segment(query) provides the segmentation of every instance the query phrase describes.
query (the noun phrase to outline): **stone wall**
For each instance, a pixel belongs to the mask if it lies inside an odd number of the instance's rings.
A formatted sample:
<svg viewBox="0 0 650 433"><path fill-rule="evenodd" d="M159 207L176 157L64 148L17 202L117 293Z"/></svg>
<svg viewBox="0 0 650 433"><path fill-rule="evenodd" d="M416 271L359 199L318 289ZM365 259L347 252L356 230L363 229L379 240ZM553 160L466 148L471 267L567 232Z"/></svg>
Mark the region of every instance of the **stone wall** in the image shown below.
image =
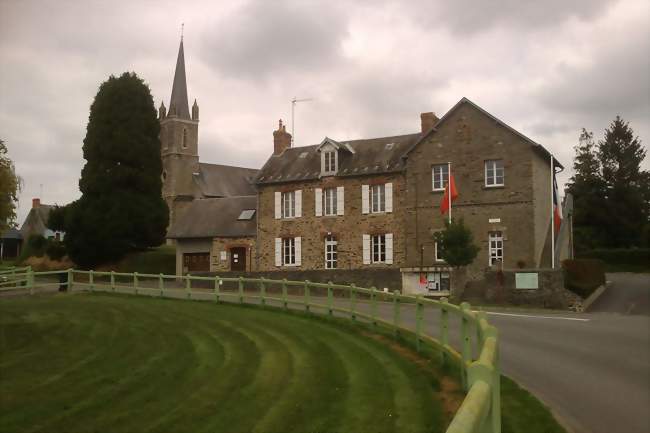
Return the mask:
<svg viewBox="0 0 650 433"><path fill-rule="evenodd" d="M257 270L256 261L256 242L254 237L242 237L240 238L214 238L212 242L210 268L211 272L223 272L230 271L231 261L231 253L230 249L234 247L242 247L246 248L246 269L248 272ZM222 260L222 253L225 253L225 259Z"/></svg>
<svg viewBox="0 0 650 433"><path fill-rule="evenodd" d="M275 264L275 238L300 236L302 249L301 266L292 268L298 270L325 269L325 248L324 239L329 234L336 236L338 244L338 270L361 269L398 269L404 259L405 242L403 217L405 205L404 179L402 173L394 174L357 177L327 177L317 181L297 182L259 187L258 216L258 269L263 271L278 270ZM362 234L393 233L393 264L363 264ZM376 184L393 183L393 209L392 213L370 214L362 214L362 184ZM315 188L328 188L344 186L344 216L315 216ZM275 219L275 191L293 191L302 189L302 217L289 219Z"/></svg>
<svg viewBox="0 0 650 433"><path fill-rule="evenodd" d="M562 269L504 269L503 271L495 270L486 271L482 280L471 281L462 298L473 303L483 303L533 306L537 307L562 309L567 307L567 301L564 288L564 278ZM524 289L516 287L516 273L538 273L538 289Z"/></svg>

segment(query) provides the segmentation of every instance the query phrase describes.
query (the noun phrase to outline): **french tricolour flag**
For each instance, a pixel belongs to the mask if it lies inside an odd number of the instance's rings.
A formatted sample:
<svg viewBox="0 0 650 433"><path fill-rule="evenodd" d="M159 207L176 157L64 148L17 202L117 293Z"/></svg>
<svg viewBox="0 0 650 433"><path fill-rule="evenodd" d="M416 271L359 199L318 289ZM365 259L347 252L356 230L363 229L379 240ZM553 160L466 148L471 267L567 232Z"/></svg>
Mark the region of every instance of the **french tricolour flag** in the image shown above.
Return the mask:
<svg viewBox="0 0 650 433"><path fill-rule="evenodd" d="M553 173L553 218L555 233L557 234L561 226L562 220L563 219L562 214L561 207L559 202L559 198L558 189L555 173Z"/></svg>

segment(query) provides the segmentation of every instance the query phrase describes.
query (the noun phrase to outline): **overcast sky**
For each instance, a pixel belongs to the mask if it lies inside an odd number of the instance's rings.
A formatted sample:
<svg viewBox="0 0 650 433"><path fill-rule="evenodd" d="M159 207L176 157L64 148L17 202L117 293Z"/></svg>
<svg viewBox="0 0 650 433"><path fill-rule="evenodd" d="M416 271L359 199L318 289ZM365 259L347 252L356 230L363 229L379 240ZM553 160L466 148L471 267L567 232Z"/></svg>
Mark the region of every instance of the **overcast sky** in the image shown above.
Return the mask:
<svg viewBox="0 0 650 433"><path fill-rule="evenodd" d="M78 180L84 162L81 149L90 105L100 83L110 75L133 70L149 84L156 104L169 101L182 21L185 25L184 44L190 103L196 98L201 110L199 149L201 161L260 168L272 151L272 133L281 117L290 124L291 97L314 98L296 108L296 145L318 144L325 136L343 140L418 132L420 112L433 111L440 116L465 96L553 152L567 168L560 178L563 183L570 175L573 151L582 127L593 130L598 139L617 113L629 122L646 147L650 138L650 2L646 0L559 0L533 1L514 0L302 1L130 1L0 0L0 135L26 184L20 199L19 222L23 221L33 197L42 196L43 202L64 204L79 197Z"/></svg>

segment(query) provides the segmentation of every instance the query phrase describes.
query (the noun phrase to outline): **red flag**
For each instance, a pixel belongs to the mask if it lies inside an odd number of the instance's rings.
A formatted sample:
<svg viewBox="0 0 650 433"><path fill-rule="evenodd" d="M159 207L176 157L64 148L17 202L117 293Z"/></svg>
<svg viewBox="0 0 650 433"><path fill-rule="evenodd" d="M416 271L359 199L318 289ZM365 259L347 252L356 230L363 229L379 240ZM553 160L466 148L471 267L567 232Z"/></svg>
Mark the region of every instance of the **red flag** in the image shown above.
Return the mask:
<svg viewBox="0 0 650 433"><path fill-rule="evenodd" d="M553 217L554 229L556 234L558 233L561 226L563 217L562 218L561 208L559 202L558 186L554 175L553 178Z"/></svg>
<svg viewBox="0 0 650 433"><path fill-rule="evenodd" d="M445 188L444 194L440 204L440 210L443 215L449 210L450 201L449 198L449 191L451 188L451 200L452 202L457 199L458 195L453 175L450 174L449 181Z"/></svg>

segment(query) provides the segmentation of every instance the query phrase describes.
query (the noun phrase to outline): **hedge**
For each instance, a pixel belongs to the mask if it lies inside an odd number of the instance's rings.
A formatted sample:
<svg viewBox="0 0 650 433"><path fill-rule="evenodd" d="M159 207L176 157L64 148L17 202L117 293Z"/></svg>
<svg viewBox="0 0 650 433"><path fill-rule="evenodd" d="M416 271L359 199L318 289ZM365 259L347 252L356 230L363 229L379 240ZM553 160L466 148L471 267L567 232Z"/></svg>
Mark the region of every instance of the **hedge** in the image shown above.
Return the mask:
<svg viewBox="0 0 650 433"><path fill-rule="evenodd" d="M583 252L579 254L580 258L600 259L601 260L608 264L619 264L645 266L650 266L650 248L635 248L631 249L596 249Z"/></svg>
<svg viewBox="0 0 650 433"><path fill-rule="evenodd" d="M605 264L602 260L596 259L573 259L571 260L564 260L562 264L565 280L565 287L583 298L587 298L592 293L600 286L605 284Z"/></svg>

